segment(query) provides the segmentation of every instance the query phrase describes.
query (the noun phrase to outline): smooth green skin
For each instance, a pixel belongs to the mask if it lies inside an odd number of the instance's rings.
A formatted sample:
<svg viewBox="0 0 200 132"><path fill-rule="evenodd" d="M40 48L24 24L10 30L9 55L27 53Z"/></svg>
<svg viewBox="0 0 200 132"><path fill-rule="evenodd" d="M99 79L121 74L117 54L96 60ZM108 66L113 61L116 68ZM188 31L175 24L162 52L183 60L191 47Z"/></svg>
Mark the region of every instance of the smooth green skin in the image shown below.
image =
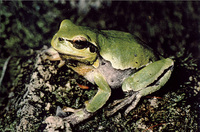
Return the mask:
<svg viewBox="0 0 200 132"><path fill-rule="evenodd" d="M91 43L97 47L100 55L106 60L112 63L113 68L122 70L130 68L135 69L145 67L140 70L124 80L122 87L123 91L137 91L141 97L152 93L160 89L168 80L171 74L171 68L169 68L173 66L173 60L169 59L170 58L164 59L160 56L156 56L150 48L136 40L134 36L128 33L118 31L106 30L97 30L86 27L74 25L70 20L63 20L60 26L59 30L54 36L51 43L52 47L60 53L70 55L69 58L77 60L83 63L90 63L95 68L99 66L94 63L99 61L97 59L97 54L90 52L89 48L81 49L77 49L73 47L71 43L67 41L61 42L57 39L60 37L68 40L72 40L78 37L83 37L87 39ZM98 85L99 89L96 95L86 105L86 110L89 112L95 112L104 105L109 98L111 93L111 90L106 80L103 75L98 72L94 72L94 82ZM158 79L159 76L159 83L154 85L150 85Z"/></svg>

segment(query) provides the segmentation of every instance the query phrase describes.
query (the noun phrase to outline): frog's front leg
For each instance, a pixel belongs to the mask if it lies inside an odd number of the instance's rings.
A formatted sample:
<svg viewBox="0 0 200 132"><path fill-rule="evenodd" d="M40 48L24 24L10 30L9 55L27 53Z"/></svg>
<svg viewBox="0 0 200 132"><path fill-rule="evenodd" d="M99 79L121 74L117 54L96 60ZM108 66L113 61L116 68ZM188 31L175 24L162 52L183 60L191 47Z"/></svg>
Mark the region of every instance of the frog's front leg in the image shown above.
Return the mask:
<svg viewBox="0 0 200 132"><path fill-rule="evenodd" d="M98 91L96 95L89 101L85 103L86 107L87 108L75 110L74 111L70 109L71 112L73 112L73 114L69 116L64 118L65 121L69 122L73 125L77 124L82 121L87 119L94 115L94 113L104 105L109 98L111 94L111 90L108 84L104 78L100 73L96 72L94 74L94 81L98 86Z"/></svg>
<svg viewBox="0 0 200 132"><path fill-rule="evenodd" d="M132 104L126 109L125 114L126 115L133 109L135 108L139 101L142 96L145 96L154 92L160 89L168 80L171 74L173 67L174 63L172 59L166 58L168 59L163 59L150 64L144 68L132 75L126 79L125 80L122 85L122 88L124 92L132 92L132 96L131 94L126 100L124 100L117 106L112 110L107 112L107 116L109 116L113 114L120 109L125 106L129 104Z"/></svg>
<svg viewBox="0 0 200 132"><path fill-rule="evenodd" d="M60 55L59 54L56 50L51 47L49 49L45 50L43 56L42 54L42 59L45 60L56 61L60 61L60 63L58 65L59 68L63 66L65 63L65 61L61 59Z"/></svg>

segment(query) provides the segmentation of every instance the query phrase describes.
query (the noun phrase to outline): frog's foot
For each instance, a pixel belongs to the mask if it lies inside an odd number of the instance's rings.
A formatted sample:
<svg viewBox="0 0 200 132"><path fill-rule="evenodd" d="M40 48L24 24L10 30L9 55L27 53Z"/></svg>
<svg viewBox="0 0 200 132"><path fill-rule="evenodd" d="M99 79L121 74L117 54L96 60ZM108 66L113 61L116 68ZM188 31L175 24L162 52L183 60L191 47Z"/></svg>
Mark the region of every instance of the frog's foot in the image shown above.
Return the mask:
<svg viewBox="0 0 200 132"><path fill-rule="evenodd" d="M75 125L89 118L95 114L95 113L88 112L86 109L75 109L68 107L64 108L63 110L59 107L57 107L56 115L63 118L63 122L64 121L73 125ZM66 112L71 112L72 114L68 116L67 116Z"/></svg>
<svg viewBox="0 0 200 132"><path fill-rule="evenodd" d="M110 106L111 107L113 107L122 102L128 98L130 97L126 97L122 99L114 100Z"/></svg>
<svg viewBox="0 0 200 132"><path fill-rule="evenodd" d="M130 111L134 109L140 100L142 96L139 94L137 94L135 98L135 99L130 106L126 109L124 114L125 114L126 117Z"/></svg>
<svg viewBox="0 0 200 132"><path fill-rule="evenodd" d="M95 113L88 112L86 109L77 109L79 110L75 110L75 112L69 116L64 118L63 117L63 121L65 121L73 125L75 125L93 116Z"/></svg>
<svg viewBox="0 0 200 132"><path fill-rule="evenodd" d="M47 49L43 52L42 56L41 56L44 61L46 60L55 61L60 61L60 63L58 65L59 68L63 66L65 63L65 61L61 59L61 58L58 52L51 47L52 48Z"/></svg>
<svg viewBox="0 0 200 132"><path fill-rule="evenodd" d="M126 106L129 104L132 104L126 109L125 114L125 116L133 109L135 108L139 101L141 97L138 93L139 92L137 92L133 93L131 96L126 97L125 99L119 100L113 102L112 106L118 104L117 106L110 111L106 111L106 116L110 116L116 113L117 111Z"/></svg>

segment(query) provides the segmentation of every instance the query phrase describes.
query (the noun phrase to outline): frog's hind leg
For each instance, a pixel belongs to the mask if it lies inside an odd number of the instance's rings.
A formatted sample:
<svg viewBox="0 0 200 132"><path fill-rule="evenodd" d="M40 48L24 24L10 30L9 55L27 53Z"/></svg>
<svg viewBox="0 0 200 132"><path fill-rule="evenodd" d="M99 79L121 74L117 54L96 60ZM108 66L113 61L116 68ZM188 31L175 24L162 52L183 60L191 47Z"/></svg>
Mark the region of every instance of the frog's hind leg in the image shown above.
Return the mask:
<svg viewBox="0 0 200 132"><path fill-rule="evenodd" d="M132 95L130 95L112 110L107 112L107 116L109 116L113 114L119 110L120 109L129 104L132 104L126 109L125 114L126 115L133 109L134 109L140 100L142 96L145 96L154 92L158 90L166 83L170 76L173 68L173 61L170 59L163 59L150 64L144 68L132 75L126 79L124 81L122 85L122 90L131 94Z"/></svg>

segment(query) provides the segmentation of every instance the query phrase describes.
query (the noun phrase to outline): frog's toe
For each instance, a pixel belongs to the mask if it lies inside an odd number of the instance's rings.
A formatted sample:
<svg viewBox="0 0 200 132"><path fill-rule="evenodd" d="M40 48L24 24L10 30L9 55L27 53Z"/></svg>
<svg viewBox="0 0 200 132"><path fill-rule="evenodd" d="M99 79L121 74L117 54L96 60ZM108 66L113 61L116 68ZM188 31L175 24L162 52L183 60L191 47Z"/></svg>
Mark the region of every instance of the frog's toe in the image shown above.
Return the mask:
<svg viewBox="0 0 200 132"><path fill-rule="evenodd" d="M68 116L67 112L74 113L75 113L81 109L74 109L70 107L66 107L62 108L59 106L57 106L56 115L57 116L62 117L63 118Z"/></svg>
<svg viewBox="0 0 200 132"><path fill-rule="evenodd" d="M125 114L126 117L130 111L134 109L140 100L142 96L138 94L137 94L135 99L130 106L126 109L124 114Z"/></svg>
<svg viewBox="0 0 200 132"><path fill-rule="evenodd" d="M56 112L56 116L58 116L64 119L62 120L66 122L67 122L73 125L75 125L89 118L95 114L95 112L93 113L89 112L85 109L75 109L68 107L66 107L62 109L60 108L62 107L58 106ZM73 113L72 114L68 116L67 112Z"/></svg>
<svg viewBox="0 0 200 132"><path fill-rule="evenodd" d="M60 56L58 52L52 48L51 48L44 50L42 54L42 59L44 60L48 60L46 59L53 61L61 60Z"/></svg>
<svg viewBox="0 0 200 132"><path fill-rule="evenodd" d="M126 99L121 100L121 102L114 108L110 111L106 111L105 115L106 113L106 116L110 116L114 114L119 110L126 106L126 105L131 104L134 100L135 98L136 100L136 97L138 93L139 92L137 92L133 93L131 96L124 98Z"/></svg>
<svg viewBox="0 0 200 132"><path fill-rule="evenodd" d="M63 121L67 122L73 125L75 125L89 118L95 114L96 113L87 112L87 110L85 109L81 109L77 110L72 114L71 115L64 118L63 117Z"/></svg>
<svg viewBox="0 0 200 132"><path fill-rule="evenodd" d="M57 116L62 117L62 118L67 116L67 113L63 111L61 107L59 106L57 106L56 115Z"/></svg>
<svg viewBox="0 0 200 132"><path fill-rule="evenodd" d="M118 104L119 104L128 98L128 97L125 98L117 100L114 100L112 104L109 106L113 107L117 105Z"/></svg>

